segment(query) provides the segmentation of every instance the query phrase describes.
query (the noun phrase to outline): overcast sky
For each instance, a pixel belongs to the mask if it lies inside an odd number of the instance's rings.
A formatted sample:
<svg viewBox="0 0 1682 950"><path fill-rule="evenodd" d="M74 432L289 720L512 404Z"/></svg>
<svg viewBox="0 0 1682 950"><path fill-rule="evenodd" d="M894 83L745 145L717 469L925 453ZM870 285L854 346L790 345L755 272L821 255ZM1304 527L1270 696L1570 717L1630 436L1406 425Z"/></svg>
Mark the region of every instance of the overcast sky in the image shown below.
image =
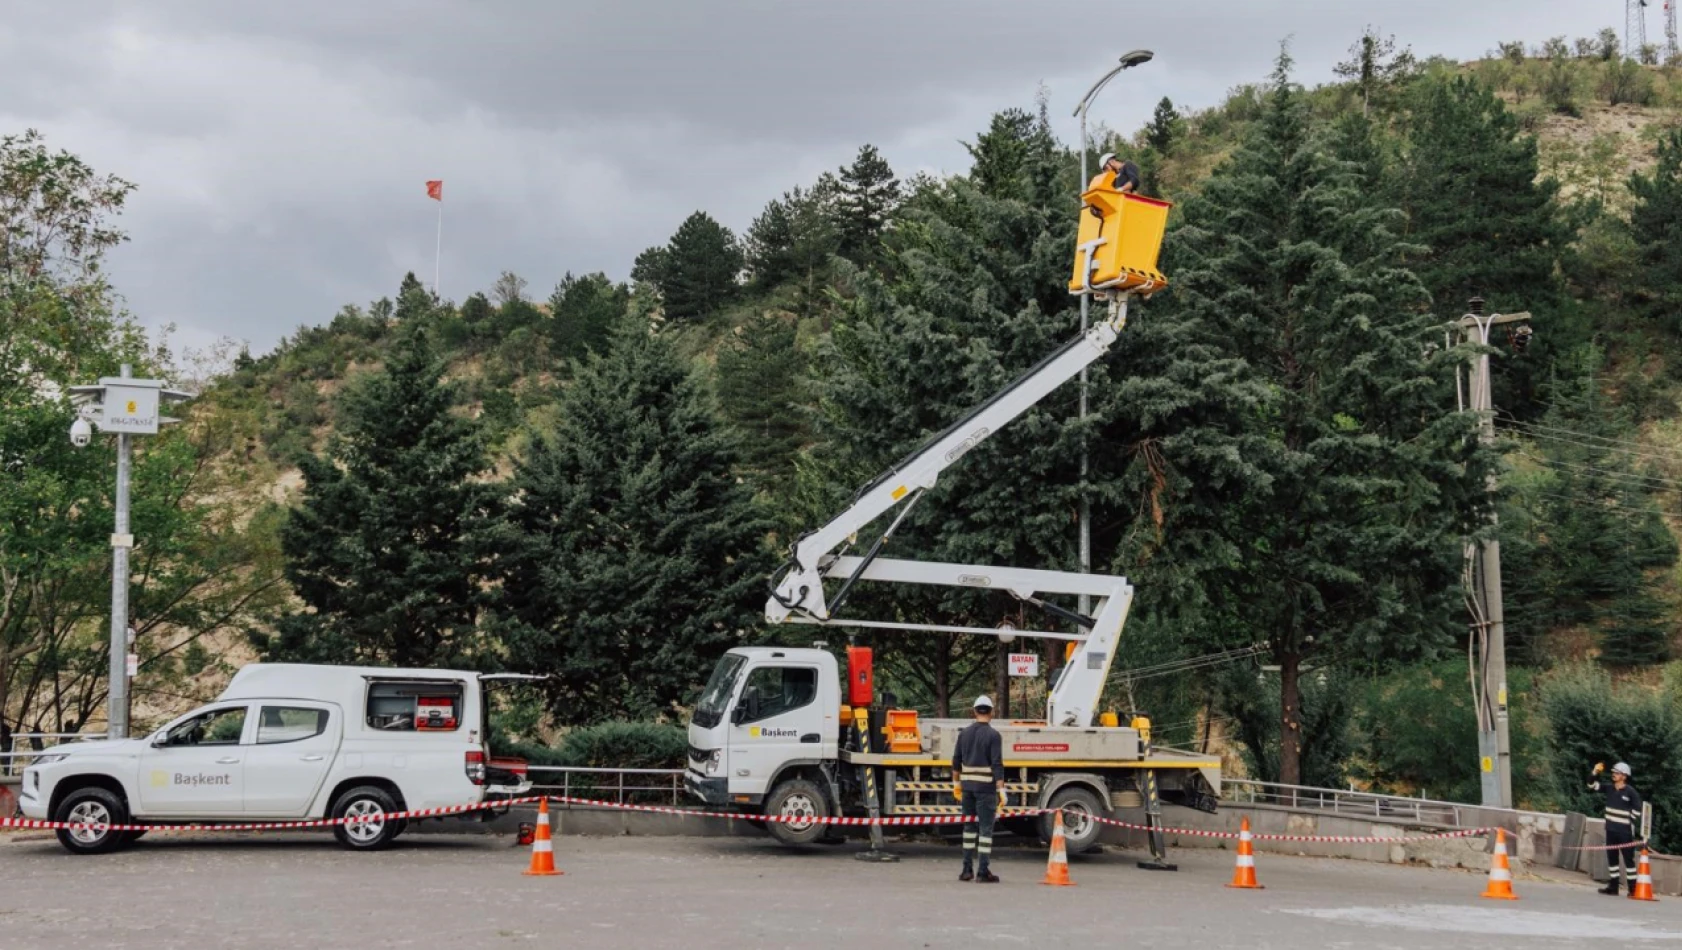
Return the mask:
<svg viewBox="0 0 1682 950"><path fill-rule="evenodd" d="M110 272L132 311L148 324L177 323L176 345L201 346L227 335L263 351L300 325L327 322L341 305L393 294L405 270L432 282L438 205L425 197L424 180L444 180L442 294L457 301L513 269L542 297L565 272L603 271L622 280L640 249L665 241L682 218L701 207L740 233L767 200L849 160L863 142L875 143L900 174L966 171L964 147L997 109L1030 106L1044 81L1061 138L1078 137L1071 111L1083 91L1128 48L1153 48L1157 58L1106 88L1091 119L1131 132L1164 94L1191 109L1217 104L1230 86L1265 78L1280 39L1291 36L1301 82L1320 83L1368 23L1424 55L1475 58L1504 40L1588 35L1623 20L1616 0L1118 0L283 0L9 1L0 25L0 132L39 128L49 142L140 185L123 219L133 240L112 254Z"/></svg>

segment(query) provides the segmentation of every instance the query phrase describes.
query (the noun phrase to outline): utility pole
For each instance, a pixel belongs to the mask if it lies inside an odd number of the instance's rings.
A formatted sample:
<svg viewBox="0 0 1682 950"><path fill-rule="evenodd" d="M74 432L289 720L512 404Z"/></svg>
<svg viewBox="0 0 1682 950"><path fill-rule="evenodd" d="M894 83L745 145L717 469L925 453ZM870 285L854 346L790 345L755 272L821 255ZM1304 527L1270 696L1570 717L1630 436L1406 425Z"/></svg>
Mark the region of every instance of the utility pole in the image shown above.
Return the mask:
<svg viewBox="0 0 1682 950"><path fill-rule="evenodd" d="M1504 620L1498 522L1492 511L1488 538L1466 547L1469 602L1473 615L1472 633L1476 666L1473 677L1479 739L1479 765L1483 806L1509 809L1513 807L1504 635ZM1470 409L1479 414L1481 439L1486 446L1494 444L1495 432L1489 356L1487 349L1476 357L1470 378ZM1520 324L1530 319L1529 312L1484 315L1484 300L1474 297L1469 301L1469 311L1457 323L1466 342L1488 347L1491 328L1497 325ZM1522 348L1529 338L1529 327L1518 327L1514 335L1515 347ZM1492 474L1487 485L1492 495L1497 486ZM1459 408L1466 410L1464 394Z"/></svg>
<svg viewBox="0 0 1682 950"><path fill-rule="evenodd" d="M161 407L191 399L188 393L165 389L161 381L133 378L131 364L121 364L119 377L103 377L97 385L71 386L72 400L79 413L69 432L72 443L80 448L90 443L95 423L101 432L116 434L117 463L113 532L111 536L112 560L108 701L108 738L128 738L131 706L130 683L136 665L130 628L130 554L135 542L130 527L130 496L133 435L156 434L163 425L180 421L161 415Z"/></svg>
<svg viewBox="0 0 1682 950"><path fill-rule="evenodd" d="M1124 70L1149 62L1155 56L1151 50L1133 50L1121 56L1118 64L1093 85L1079 103L1074 114L1080 121L1080 177L1077 187L1077 200L1087 187L1087 156L1090 150L1087 128L1087 114L1091 103L1100 90L1117 75ZM1091 572L1090 516L1090 498L1083 490L1079 518L1079 555L1080 569L1083 574ZM1088 414L1088 380L1087 369L1082 367L1079 378L1079 417L1083 424ZM1089 322L1089 294L1082 294L1079 302L1082 336L1087 333ZM1080 467L1080 476L1083 485L1087 478L1089 467L1089 452L1083 448ZM1078 603L1078 612L1084 616L1089 614L1090 604L1088 596L1081 594Z"/></svg>

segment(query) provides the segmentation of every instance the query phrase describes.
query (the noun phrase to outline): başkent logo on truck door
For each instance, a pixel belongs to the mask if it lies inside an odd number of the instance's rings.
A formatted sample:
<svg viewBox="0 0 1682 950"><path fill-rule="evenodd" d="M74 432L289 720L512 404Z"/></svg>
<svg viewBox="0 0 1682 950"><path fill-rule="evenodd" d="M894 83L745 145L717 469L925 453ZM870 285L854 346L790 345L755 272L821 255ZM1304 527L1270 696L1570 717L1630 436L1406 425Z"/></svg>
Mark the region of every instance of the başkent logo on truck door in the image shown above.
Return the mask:
<svg viewBox="0 0 1682 950"><path fill-rule="evenodd" d="M1025 753L1042 753L1057 752L1061 753L1070 751L1070 746L1065 743L1016 743L1012 745L1012 752Z"/></svg>
<svg viewBox="0 0 1682 950"><path fill-rule="evenodd" d="M192 774L172 773L155 770L150 775L150 784L156 788L175 786L199 787L204 786L228 786L232 785L230 773L216 774L196 773Z"/></svg>

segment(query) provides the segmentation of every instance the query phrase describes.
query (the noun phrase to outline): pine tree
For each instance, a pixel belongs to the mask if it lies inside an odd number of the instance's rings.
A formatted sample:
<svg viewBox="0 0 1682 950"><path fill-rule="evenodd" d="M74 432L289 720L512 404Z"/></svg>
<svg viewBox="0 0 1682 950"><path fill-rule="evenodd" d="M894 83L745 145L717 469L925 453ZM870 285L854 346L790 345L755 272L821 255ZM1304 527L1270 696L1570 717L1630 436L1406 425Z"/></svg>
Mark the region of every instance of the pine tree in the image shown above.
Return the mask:
<svg viewBox="0 0 1682 950"><path fill-rule="evenodd" d="M581 359L589 352L604 353L611 328L624 318L629 302L629 289L621 285L616 285L600 272L577 277L568 272L550 297L551 322L550 327L554 354L563 359Z"/></svg>
<svg viewBox="0 0 1682 950"><path fill-rule="evenodd" d="M852 164L840 169L839 191L835 210L839 241L839 253L856 264L867 265L877 258L879 241L890 216L897 206L901 196L900 184L889 164L872 144L862 146Z"/></svg>
<svg viewBox="0 0 1682 950"><path fill-rule="evenodd" d="M1629 190L1634 199L1629 218L1629 234L1637 246L1640 271L1638 296L1649 313L1665 322L1673 332L1682 331L1682 130L1674 129L1658 143L1658 163L1648 174L1634 174L1629 181Z"/></svg>
<svg viewBox="0 0 1682 950"><path fill-rule="evenodd" d="M587 356L574 383L560 393L555 430L539 434L512 479L514 501L499 545L501 594L493 626L503 637L512 668L553 674L544 686L556 721L569 724L673 714L673 706L690 698L720 654L739 642L759 617L769 565L762 542L767 525L734 470L740 460L734 434L722 423L701 379L689 370L672 341L629 317L616 324L607 354Z"/></svg>
<svg viewBox="0 0 1682 950"><path fill-rule="evenodd" d="M822 484L802 496L802 524L820 525L843 507L859 486L995 393L1078 332L1078 318L1065 285L1076 220L1062 196L1046 205L990 196L965 178L927 184L906 201L894 239L884 246L883 268L894 280L863 272L847 278L857 293L845 300L814 365L819 406L815 447L801 474ZM1074 567L1080 430L1069 423L1077 408L1071 386L1025 414L944 473L934 491L912 511L893 538L898 555L925 560L1065 569ZM946 716L953 696L971 688L991 688L995 642L971 637L931 635L880 639L885 684L906 698L923 698ZM991 627L1019 606L1008 597L961 592L860 589L846 613Z"/></svg>
<svg viewBox="0 0 1682 950"><path fill-rule="evenodd" d="M974 144L964 144L973 161L969 177L986 196L1003 199L1027 199L1031 184L1028 175L1033 139L1039 129L1036 117L1019 109L1009 109L993 115L988 131L978 136Z"/></svg>
<svg viewBox="0 0 1682 950"><path fill-rule="evenodd" d="M1370 117L1373 100L1386 98L1387 93L1416 69L1417 63L1410 49L1406 48L1397 53L1394 36L1381 36L1369 25L1358 41L1349 48L1350 60L1337 64L1333 71L1343 79L1351 80L1362 101L1362 117Z"/></svg>
<svg viewBox="0 0 1682 950"><path fill-rule="evenodd" d="M1462 539L1482 521L1492 454L1478 445L1470 415L1442 412L1452 400L1453 359L1427 357L1425 344L1441 331L1424 309L1425 289L1401 264L1400 213L1375 202L1355 165L1338 159L1330 131L1314 124L1305 94L1290 79L1290 58L1282 52L1265 99L1262 117L1239 151L1185 205L1165 263L1175 286L1166 315L1145 320L1182 339L1165 345L1203 350L1202 365L1164 368L1166 378L1137 380L1149 400L1133 411L1142 429L1162 431L1135 482L1146 499L1132 519L1132 557L1145 562L1143 577L1165 588L1190 640L1220 647L1265 641L1280 672L1279 775L1287 784L1301 781L1304 743L1301 670L1348 655L1376 659L1422 655L1452 643L1460 625L1459 580ZM1219 389L1201 399L1205 415L1150 392L1182 385L1174 373L1191 372ZM1166 426L1152 417L1161 411L1179 416Z"/></svg>
<svg viewBox="0 0 1682 950"><path fill-rule="evenodd" d="M1397 197L1410 218L1409 239L1428 248L1413 266L1439 310L1456 314L1472 296L1485 297L1492 311L1543 310L1557 294L1554 268L1567 239L1553 202L1559 187L1552 179L1539 180L1537 143L1493 92L1472 78L1427 81L1416 105Z"/></svg>
<svg viewBox="0 0 1682 950"><path fill-rule="evenodd" d="M657 292L661 290L666 274L669 257L668 246L657 246L648 248L641 252L634 261L630 274L631 278L634 283L647 285L654 288Z"/></svg>
<svg viewBox="0 0 1682 950"><path fill-rule="evenodd" d="M1520 616L1519 641L1536 644L1542 631L1558 627L1594 626L1601 637L1601 662L1621 666L1653 664L1667 659L1670 630L1650 572L1675 565L1679 550L1649 494L1649 486L1626 447L1630 434L1600 393L1596 374L1604 357L1589 346L1561 361L1551 386L1548 410L1537 423L1513 423L1513 433L1533 441L1535 448L1524 451L1547 475L1530 494L1537 528L1528 559L1514 566L1523 571L1515 594L1529 601Z"/></svg>
<svg viewBox="0 0 1682 950"><path fill-rule="evenodd" d="M732 301L738 293L737 277L743 266L742 254L732 233L705 213L697 211L680 225L667 247L656 278L663 299L666 319L675 321L704 319Z"/></svg>
<svg viewBox="0 0 1682 950"><path fill-rule="evenodd" d="M442 369L420 324L405 328L381 370L358 380L341 397L338 432L325 455L303 458L303 502L289 513L281 535L286 577L306 609L280 618L273 635L254 638L266 659L341 663L366 662L415 667L488 662L489 649L475 638L476 624L484 593L486 538L495 513L496 488L478 481L488 468L476 425L452 412L456 389L442 381Z"/></svg>
<svg viewBox="0 0 1682 950"><path fill-rule="evenodd" d="M431 310L434 302L432 295L418 280L412 271L406 273L400 285L396 303L395 317L399 323L407 323L423 316Z"/></svg>
<svg viewBox="0 0 1682 950"><path fill-rule="evenodd" d="M755 289L763 291L775 287L793 278L798 273L794 258L795 230L795 211L791 206L790 196L786 194L781 199L772 199L751 223L744 237L744 258Z"/></svg>
<svg viewBox="0 0 1682 950"><path fill-rule="evenodd" d="M1161 156L1167 156L1171 154L1183 122L1169 97L1164 96L1156 106L1152 119L1145 131L1146 143Z"/></svg>
<svg viewBox="0 0 1682 950"><path fill-rule="evenodd" d="M772 312L751 319L719 350L717 368L718 391L722 408L743 437L742 454L744 463L769 489L784 487L792 476L797 452L809 440L810 426L803 410L801 381L805 374L807 358L799 346L796 322L788 314Z"/></svg>

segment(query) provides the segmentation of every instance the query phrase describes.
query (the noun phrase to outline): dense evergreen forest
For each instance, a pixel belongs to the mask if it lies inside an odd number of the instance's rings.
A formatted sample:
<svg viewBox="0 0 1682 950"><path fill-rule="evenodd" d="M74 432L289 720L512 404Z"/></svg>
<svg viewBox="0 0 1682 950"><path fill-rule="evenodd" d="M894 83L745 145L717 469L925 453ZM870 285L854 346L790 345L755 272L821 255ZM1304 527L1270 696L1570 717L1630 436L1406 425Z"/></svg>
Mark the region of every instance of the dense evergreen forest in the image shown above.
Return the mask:
<svg viewBox="0 0 1682 950"><path fill-rule="evenodd" d="M1108 701L1153 715L1163 742L1223 751L1234 769L1274 780L1476 799L1476 746L1468 668L1464 545L1498 516L1504 556L1518 798L1531 807L1581 806L1579 774L1596 760L1627 759L1665 807L1682 780L1682 665L1671 665L1682 611L1677 539L1682 498L1682 71L1646 50L1625 57L1611 31L1573 42L1507 43L1475 64L1420 57L1375 32L1357 39L1334 84L1304 89L1284 48L1273 73L1200 111L1164 99L1137 133L1102 132L1091 146L1136 160L1149 192L1176 203L1161 263L1172 289L1139 306L1116 349L1090 372L1091 414L1078 422L1075 386L1062 388L951 471L895 535L898 556L1076 570L1080 500L1092 506L1094 569L1127 575L1139 590ZM410 273L391 296L300 328L264 355L237 350L205 372L151 343L119 309L99 270L130 186L25 133L0 143L5 292L0 315L0 731L76 731L102 715L111 449L67 445L62 385L110 373L122 361L203 387L185 425L145 444L135 474L141 721L215 689L232 665L259 657L552 672L539 701L509 709L502 728L527 740L610 721L678 720L717 655L740 642L810 642L811 629L764 629L764 580L792 539L840 510L859 486L1078 332L1077 300L1066 289L1077 222L1080 155L1053 133L1044 103L1026 97L973 136L967 175L900 178L876 147L772 199L738 234L702 209L629 264L629 281L567 272L546 297L512 272L462 301L437 299ZM1002 679L1002 644L944 635L878 637L883 683L905 704L946 715L977 690L999 691L1029 713L1038 694ZM1474 348L1444 335L1476 296L1495 312L1530 311L1534 332L1492 339L1499 442L1484 446L1458 394ZM915 621L1023 625L1020 604L974 592L879 600L861 592L857 610Z"/></svg>

